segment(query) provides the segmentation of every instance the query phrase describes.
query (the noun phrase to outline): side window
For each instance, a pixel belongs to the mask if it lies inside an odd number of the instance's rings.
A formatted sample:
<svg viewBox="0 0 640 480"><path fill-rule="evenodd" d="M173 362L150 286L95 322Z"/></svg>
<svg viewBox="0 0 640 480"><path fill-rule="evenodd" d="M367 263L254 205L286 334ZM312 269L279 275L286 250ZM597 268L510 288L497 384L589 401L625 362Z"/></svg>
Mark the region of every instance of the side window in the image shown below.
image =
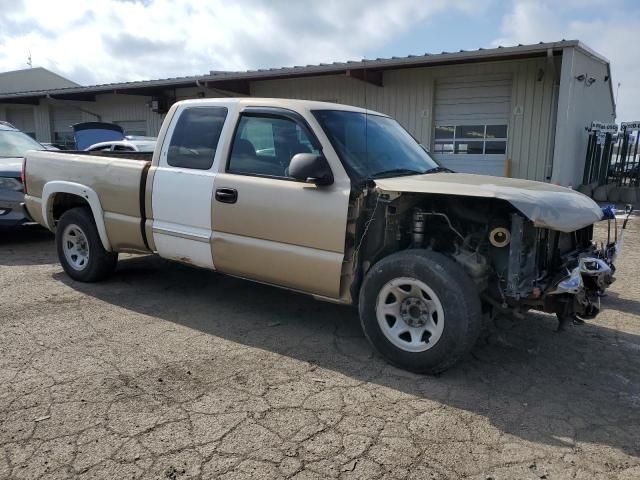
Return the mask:
<svg viewBox="0 0 640 480"><path fill-rule="evenodd" d="M168 165L176 167L207 170L212 166L216 150L227 113L227 109L223 107L193 107L183 110L178 120L172 135L167 156Z"/></svg>
<svg viewBox="0 0 640 480"><path fill-rule="evenodd" d="M89 151L111 151L112 149L112 145L108 145L99 147L91 148L90 147Z"/></svg>
<svg viewBox="0 0 640 480"><path fill-rule="evenodd" d="M285 117L250 115L245 114L241 117L237 127L233 143L227 171L233 173L284 177L288 176L288 168L291 158L297 153L312 153L319 154L319 150L315 149L312 141L306 129L294 121Z"/></svg>
<svg viewBox="0 0 640 480"><path fill-rule="evenodd" d="M113 151L136 151L132 147L124 145L114 145Z"/></svg>

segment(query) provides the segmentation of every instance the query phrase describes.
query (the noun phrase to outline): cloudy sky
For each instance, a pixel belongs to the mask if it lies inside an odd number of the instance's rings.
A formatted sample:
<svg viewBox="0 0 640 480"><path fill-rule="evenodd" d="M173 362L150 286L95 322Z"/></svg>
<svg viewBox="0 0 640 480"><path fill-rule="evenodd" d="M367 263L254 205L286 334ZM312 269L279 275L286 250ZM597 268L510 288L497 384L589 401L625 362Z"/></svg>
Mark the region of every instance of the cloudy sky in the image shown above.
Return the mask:
<svg viewBox="0 0 640 480"><path fill-rule="evenodd" d="M636 0L414 0L274 0L270 1L244 0L0 0L0 71L25 68L30 50L34 66L47 67L81 84L88 84L202 74L212 70L236 70L416 54L564 39L579 39L612 61L614 89L620 81L618 120L640 120L640 57L636 48L640 43L640 3Z"/></svg>

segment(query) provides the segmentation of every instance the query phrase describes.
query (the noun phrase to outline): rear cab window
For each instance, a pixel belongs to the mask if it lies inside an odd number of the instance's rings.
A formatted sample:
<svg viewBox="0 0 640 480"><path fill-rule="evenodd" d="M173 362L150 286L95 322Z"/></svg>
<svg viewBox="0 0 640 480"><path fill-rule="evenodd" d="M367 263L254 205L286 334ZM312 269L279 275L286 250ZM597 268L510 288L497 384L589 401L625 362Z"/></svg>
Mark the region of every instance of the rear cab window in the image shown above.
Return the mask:
<svg viewBox="0 0 640 480"><path fill-rule="evenodd" d="M210 169L213 163L218 144L227 114L227 108L215 106L199 106L184 109L178 119L172 134L167 154L167 164L174 167L204 170Z"/></svg>

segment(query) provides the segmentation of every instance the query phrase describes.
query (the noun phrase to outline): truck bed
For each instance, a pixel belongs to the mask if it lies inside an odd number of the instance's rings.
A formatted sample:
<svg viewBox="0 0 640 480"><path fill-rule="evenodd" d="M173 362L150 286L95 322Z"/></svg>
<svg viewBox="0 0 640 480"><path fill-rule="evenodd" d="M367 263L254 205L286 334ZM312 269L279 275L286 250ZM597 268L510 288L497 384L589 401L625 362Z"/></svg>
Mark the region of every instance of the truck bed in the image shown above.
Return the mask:
<svg viewBox="0 0 640 480"><path fill-rule="evenodd" d="M116 250L148 250L143 232L145 215L144 194L147 171L151 163L149 159L141 159L136 152L126 152L126 157L121 154L113 155L96 155L92 152L70 152L32 151L26 155L26 191L25 202L29 212L35 220L48 226L53 229L56 219L56 203L64 200L65 194L58 193L52 198L48 194L46 185L51 182L80 185L94 191L99 202L110 245ZM91 204L91 191L85 198ZM74 185L70 185L68 189L73 190Z"/></svg>

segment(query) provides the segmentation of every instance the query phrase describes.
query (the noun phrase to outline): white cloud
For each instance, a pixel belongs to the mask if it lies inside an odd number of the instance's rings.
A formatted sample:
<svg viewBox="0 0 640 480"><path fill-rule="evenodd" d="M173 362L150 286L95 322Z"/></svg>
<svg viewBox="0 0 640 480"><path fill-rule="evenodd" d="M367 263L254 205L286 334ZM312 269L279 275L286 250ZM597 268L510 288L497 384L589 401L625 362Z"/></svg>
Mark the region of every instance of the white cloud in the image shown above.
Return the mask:
<svg viewBox="0 0 640 480"><path fill-rule="evenodd" d="M435 15L445 12L454 21L457 11L472 15L499 11L488 3L469 0L327 0L320 1L262 0L0 0L0 71L25 68L28 52L32 54L34 65L49 68L80 83L88 84L200 74L219 69L237 70L360 59L365 53L380 49L401 35L426 22ZM494 43L508 45L576 37L611 60L614 84L621 81L619 119L626 120L640 118L640 64L633 49L640 39L640 13L630 14L615 0L593 0L535 1L515 0L501 21L500 38ZM451 45L458 45L458 39L451 39Z"/></svg>
<svg viewBox="0 0 640 480"><path fill-rule="evenodd" d="M427 2L407 0L325 0L321 2L276 0L269 2L254 0L223 1L219 0L148 1L82 0L0 0L0 71L24 68L29 49L35 65L47 67L84 84L202 74L214 69L240 69L326 62L363 57L363 52L379 46L439 12L456 9L473 12L484 9L471 0L434 0Z"/></svg>
<svg viewBox="0 0 640 480"><path fill-rule="evenodd" d="M623 4L613 4L609 1L600 0L559 2L555 1L515 1L512 8L502 19L501 37L493 43L498 44L535 43L542 40L577 39L609 59L611 64L614 95L619 81L621 84L618 102L618 121L640 120L640 64L634 48L640 43L640 13L628 11ZM571 15L584 16L585 9L595 12L592 19L571 19Z"/></svg>

